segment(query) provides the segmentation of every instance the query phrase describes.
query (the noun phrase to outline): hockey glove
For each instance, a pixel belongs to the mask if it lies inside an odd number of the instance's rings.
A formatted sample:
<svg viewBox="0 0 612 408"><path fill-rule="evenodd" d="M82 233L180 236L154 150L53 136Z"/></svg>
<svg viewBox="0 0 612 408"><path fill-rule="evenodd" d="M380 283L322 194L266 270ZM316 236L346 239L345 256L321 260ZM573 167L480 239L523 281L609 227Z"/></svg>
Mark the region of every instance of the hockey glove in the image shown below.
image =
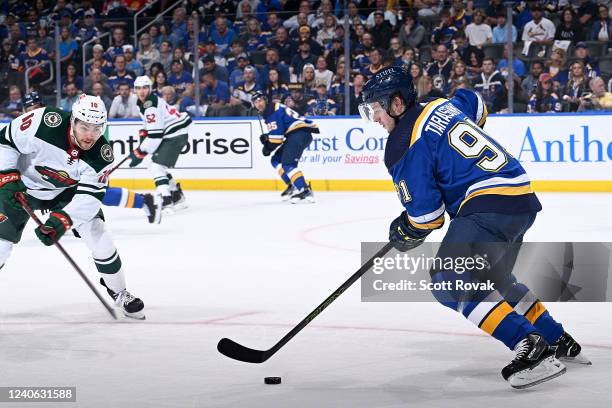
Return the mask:
<svg viewBox="0 0 612 408"><path fill-rule="evenodd" d="M45 224L40 226L35 229L35 233L39 239L44 245L49 246L58 241L72 225L72 221L68 214L63 211L59 210L51 212L51 213Z"/></svg>
<svg viewBox="0 0 612 408"><path fill-rule="evenodd" d="M269 143L265 143L262 149L262 154L265 156L269 156L274 150L275 149L271 147Z"/></svg>
<svg viewBox="0 0 612 408"><path fill-rule="evenodd" d="M398 251L404 252L417 247L423 242L432 230L419 230L411 226L409 221L407 212L403 211L399 217L392 221L389 232L389 240Z"/></svg>
<svg viewBox="0 0 612 408"><path fill-rule="evenodd" d="M10 169L8 170L0 171L0 201L8 203L12 207L18 210L23 210L21 203L16 199L15 195L20 192L23 193L26 191L26 185L22 182L20 172L14 169Z"/></svg>
<svg viewBox="0 0 612 408"><path fill-rule="evenodd" d="M265 146L269 141L269 133L265 133L260 135L260 142Z"/></svg>
<svg viewBox="0 0 612 408"><path fill-rule="evenodd" d="M146 157L147 153L143 151L140 150L140 148L136 148L135 150L131 152L129 158L130 156L131 162L129 163L129 167L135 167L139 165L143 160Z"/></svg>

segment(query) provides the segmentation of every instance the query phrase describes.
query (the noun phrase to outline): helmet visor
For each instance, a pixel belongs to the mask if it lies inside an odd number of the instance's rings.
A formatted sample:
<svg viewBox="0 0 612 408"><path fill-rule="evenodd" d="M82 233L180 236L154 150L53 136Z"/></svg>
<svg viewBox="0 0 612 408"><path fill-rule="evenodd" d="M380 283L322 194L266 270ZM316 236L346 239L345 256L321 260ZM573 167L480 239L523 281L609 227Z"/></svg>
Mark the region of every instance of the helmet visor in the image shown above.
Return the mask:
<svg viewBox="0 0 612 408"><path fill-rule="evenodd" d="M385 111L381 104L377 101L373 102L362 102L358 107L359 112L362 119L368 122L374 122L378 116Z"/></svg>

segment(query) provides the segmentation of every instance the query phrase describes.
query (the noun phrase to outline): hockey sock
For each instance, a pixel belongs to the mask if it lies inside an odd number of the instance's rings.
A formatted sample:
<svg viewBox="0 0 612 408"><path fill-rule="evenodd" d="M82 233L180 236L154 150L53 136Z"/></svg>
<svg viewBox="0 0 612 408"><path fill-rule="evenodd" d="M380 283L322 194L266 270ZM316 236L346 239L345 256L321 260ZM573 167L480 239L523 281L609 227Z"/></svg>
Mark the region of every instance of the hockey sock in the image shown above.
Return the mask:
<svg viewBox="0 0 612 408"><path fill-rule="evenodd" d="M99 217L94 219L78 227L78 232L90 250L96 267L108 288L115 292L119 292L125 289L125 279L122 270L122 263L120 257L109 233L105 228L104 222Z"/></svg>
<svg viewBox="0 0 612 408"><path fill-rule="evenodd" d="M304 177L302 172L299 169L288 166L282 166L294 186L300 191L307 187L307 184Z"/></svg>
<svg viewBox="0 0 612 408"><path fill-rule="evenodd" d="M277 171L279 175L283 181L287 186L291 185L291 182L284 169L280 162L274 161L273 159L272 164L273 166Z"/></svg>
<svg viewBox="0 0 612 408"><path fill-rule="evenodd" d="M556 343L563 334L564 330L563 326L552 317L545 307L529 289L527 286L521 283L514 283L504 294L504 298L509 299L508 303L512 306L515 312L525 317L537 330L543 336L547 343L552 344Z"/></svg>
<svg viewBox="0 0 612 408"><path fill-rule="evenodd" d="M165 166L152 162L150 168L151 172L153 176L156 187L157 192L164 196L170 196L170 187L169 185L170 181L168 177L168 173Z"/></svg>
<svg viewBox="0 0 612 408"><path fill-rule="evenodd" d="M178 191L177 182L174 180L172 175L168 172L167 175L167 177L169 181L169 185L170 191Z"/></svg>
<svg viewBox="0 0 612 408"><path fill-rule="evenodd" d="M107 206L115 206L129 208L142 208L144 204L144 199L142 194L131 191L124 188L118 188L108 187L102 200L102 203Z"/></svg>
<svg viewBox="0 0 612 408"><path fill-rule="evenodd" d="M529 334L538 330L523 316L516 313L497 291L484 291L468 292L460 290L441 290L432 290L432 293L440 303L454 310L462 313L465 317L482 330L503 343L512 350L518 342ZM460 280L464 282L471 281L469 273L460 274L445 271L435 273L432 277L432 284L450 282L445 285L456 288L455 281Z"/></svg>

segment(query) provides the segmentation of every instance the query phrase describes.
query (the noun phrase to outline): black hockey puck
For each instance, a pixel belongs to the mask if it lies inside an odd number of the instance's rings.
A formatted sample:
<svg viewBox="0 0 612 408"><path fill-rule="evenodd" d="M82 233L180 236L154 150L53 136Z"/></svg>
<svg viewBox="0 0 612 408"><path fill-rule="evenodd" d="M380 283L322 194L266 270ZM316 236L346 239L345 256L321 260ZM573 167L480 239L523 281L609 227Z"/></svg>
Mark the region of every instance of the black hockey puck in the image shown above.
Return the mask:
<svg viewBox="0 0 612 408"><path fill-rule="evenodd" d="M281 384L281 377L265 377L264 379L264 383L267 384Z"/></svg>

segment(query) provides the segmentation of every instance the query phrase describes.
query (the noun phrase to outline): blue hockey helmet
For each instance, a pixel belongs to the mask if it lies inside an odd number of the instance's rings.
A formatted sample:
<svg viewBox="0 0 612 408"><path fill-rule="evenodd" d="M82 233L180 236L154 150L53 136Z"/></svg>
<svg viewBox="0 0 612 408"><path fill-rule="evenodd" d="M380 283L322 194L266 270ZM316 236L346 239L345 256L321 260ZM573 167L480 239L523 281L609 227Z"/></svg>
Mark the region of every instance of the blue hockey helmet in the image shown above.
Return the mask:
<svg viewBox="0 0 612 408"><path fill-rule="evenodd" d="M22 103L24 112L27 112L30 107L37 105L40 105L37 107L41 107L45 106L37 91L32 91L24 96L23 99Z"/></svg>
<svg viewBox="0 0 612 408"><path fill-rule="evenodd" d="M415 103L417 98L416 90L412 81L412 77L409 72L409 66L404 66L400 67L394 66L383 70L379 72L366 83L363 89L359 106L359 111L362 118L368 121L373 121L376 109L382 109L396 120L399 116L390 114L390 109L391 101L394 96L400 96L408 108L412 107Z"/></svg>
<svg viewBox="0 0 612 408"><path fill-rule="evenodd" d="M255 104L256 100L263 98L265 102L267 102L267 98L265 94L261 91L256 91L251 94L251 101L252 107L256 109Z"/></svg>

